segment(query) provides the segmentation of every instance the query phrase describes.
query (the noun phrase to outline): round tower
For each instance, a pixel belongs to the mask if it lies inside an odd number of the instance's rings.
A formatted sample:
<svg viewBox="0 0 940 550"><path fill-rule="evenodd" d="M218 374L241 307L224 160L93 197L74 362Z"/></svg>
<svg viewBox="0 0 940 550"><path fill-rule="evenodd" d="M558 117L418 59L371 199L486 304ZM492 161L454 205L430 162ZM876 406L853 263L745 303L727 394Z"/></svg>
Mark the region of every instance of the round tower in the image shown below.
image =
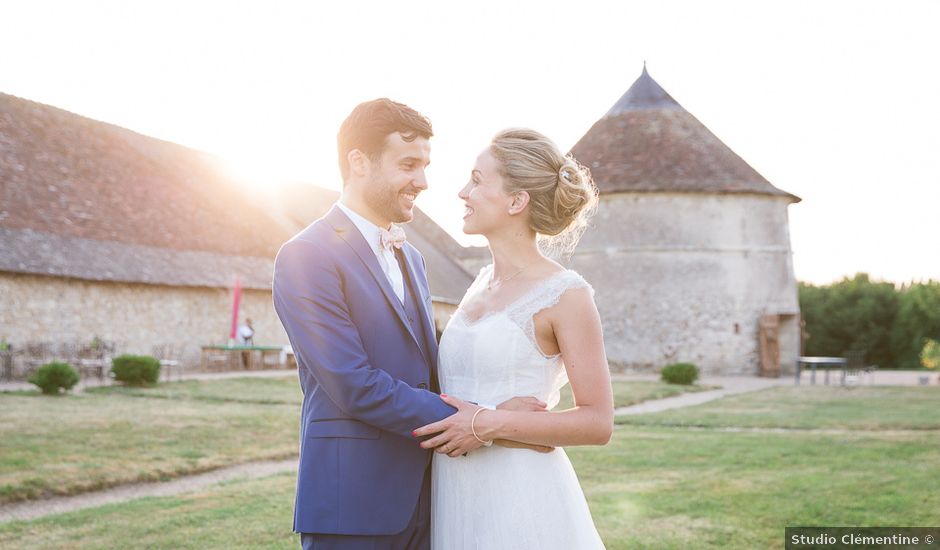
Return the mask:
<svg viewBox="0 0 940 550"><path fill-rule="evenodd" d="M645 65L641 75L618 101L574 146L572 154L591 170L601 195L597 214L568 263L593 283L604 326L607 351L613 369L656 370L670 362L691 361L710 374L770 374L791 372L800 353L798 292L792 264L787 207L801 199L773 186L680 105L648 74Z"/></svg>

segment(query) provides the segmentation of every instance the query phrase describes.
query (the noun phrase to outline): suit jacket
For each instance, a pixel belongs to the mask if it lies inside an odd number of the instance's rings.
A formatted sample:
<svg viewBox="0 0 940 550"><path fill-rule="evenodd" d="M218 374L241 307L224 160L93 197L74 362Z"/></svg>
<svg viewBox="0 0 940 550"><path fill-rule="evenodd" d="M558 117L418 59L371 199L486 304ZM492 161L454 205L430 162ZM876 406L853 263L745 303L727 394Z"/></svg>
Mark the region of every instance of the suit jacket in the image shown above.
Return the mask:
<svg viewBox="0 0 940 550"><path fill-rule="evenodd" d="M293 347L304 397L300 427L300 457L293 528L295 532L341 534L379 535L399 533L411 518L432 452L421 448L411 431L457 412L430 391L432 370L437 369L437 350L424 260L410 243L403 246L406 267L417 295L424 340L431 349L419 344L423 335L415 334L376 257L357 228L342 211L334 206L326 215L283 244L276 258L273 285L273 303Z"/></svg>

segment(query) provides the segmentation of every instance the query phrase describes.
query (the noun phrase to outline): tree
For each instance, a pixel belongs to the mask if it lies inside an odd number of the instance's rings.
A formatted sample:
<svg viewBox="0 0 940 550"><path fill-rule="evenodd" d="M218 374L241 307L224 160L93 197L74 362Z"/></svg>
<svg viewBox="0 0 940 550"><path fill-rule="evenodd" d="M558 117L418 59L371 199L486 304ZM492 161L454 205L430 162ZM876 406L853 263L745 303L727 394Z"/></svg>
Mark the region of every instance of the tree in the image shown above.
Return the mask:
<svg viewBox="0 0 940 550"><path fill-rule="evenodd" d="M799 289L800 303L809 336L804 351L809 355L841 356L851 352L864 352L867 362L890 368L895 364L892 349L892 330L898 310L898 294L893 284L888 282L872 282L867 274L861 273L852 278L847 278L828 286L817 286L801 283Z"/></svg>
<svg viewBox="0 0 940 550"><path fill-rule="evenodd" d="M891 338L892 353L899 368L915 369L920 366L920 353L928 339L940 340L940 281L929 281L925 283L913 284L901 290L897 318L892 331Z"/></svg>

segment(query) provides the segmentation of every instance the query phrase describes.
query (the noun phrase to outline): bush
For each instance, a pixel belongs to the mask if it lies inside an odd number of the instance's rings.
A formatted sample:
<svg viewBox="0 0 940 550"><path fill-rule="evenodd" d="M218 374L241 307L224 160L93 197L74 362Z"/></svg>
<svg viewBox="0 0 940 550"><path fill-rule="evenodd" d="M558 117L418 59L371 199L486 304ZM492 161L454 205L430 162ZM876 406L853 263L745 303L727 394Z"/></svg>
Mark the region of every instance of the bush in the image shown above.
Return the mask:
<svg viewBox="0 0 940 550"><path fill-rule="evenodd" d="M137 386L151 385L157 383L160 373L160 365L159 360L150 356L122 355L112 359L112 372L115 380L128 385Z"/></svg>
<svg viewBox="0 0 940 550"><path fill-rule="evenodd" d="M52 362L41 366L29 379L29 382L39 387L43 394L52 395L60 393L60 389L68 391L77 384L79 380L79 376L75 369L66 363L58 362Z"/></svg>
<svg viewBox="0 0 940 550"><path fill-rule="evenodd" d="M895 365L903 369L916 369L921 366L920 355L928 340L940 340L940 281L929 281L924 283L912 284L901 289L897 319L892 329L892 340Z"/></svg>
<svg viewBox="0 0 940 550"><path fill-rule="evenodd" d="M693 383L698 379L699 373L698 367L691 363L677 363L668 365L662 369L661 374L662 380L668 383L675 384L689 385Z"/></svg>
<svg viewBox="0 0 940 550"><path fill-rule="evenodd" d="M920 356L922 365L926 368L931 369L936 369L940 368L940 342L931 339L927 339Z"/></svg>

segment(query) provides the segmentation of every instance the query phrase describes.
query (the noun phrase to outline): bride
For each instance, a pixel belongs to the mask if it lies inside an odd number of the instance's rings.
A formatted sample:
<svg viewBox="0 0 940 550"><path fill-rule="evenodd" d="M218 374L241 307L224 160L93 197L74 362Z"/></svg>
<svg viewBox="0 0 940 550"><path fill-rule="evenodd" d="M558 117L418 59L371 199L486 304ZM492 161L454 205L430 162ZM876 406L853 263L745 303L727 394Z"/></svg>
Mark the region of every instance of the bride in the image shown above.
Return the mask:
<svg viewBox="0 0 940 550"><path fill-rule="evenodd" d="M538 239L549 237L550 243L572 249L597 201L597 192L587 169L563 154L548 138L531 129L510 129L497 134L477 159L470 180L458 195L466 204L463 232L486 236L494 261L480 271L444 332L440 343L439 368L443 400L465 413L416 429L415 436L431 435L420 446L433 449L431 533L433 549L580 549L603 548L575 473L562 446L606 444L611 439L613 420L613 401L600 321L590 285L579 275L541 254ZM558 404L561 387L570 382L576 405L563 411L495 410L475 403L500 403L516 395L532 395L545 402L550 410Z"/></svg>

